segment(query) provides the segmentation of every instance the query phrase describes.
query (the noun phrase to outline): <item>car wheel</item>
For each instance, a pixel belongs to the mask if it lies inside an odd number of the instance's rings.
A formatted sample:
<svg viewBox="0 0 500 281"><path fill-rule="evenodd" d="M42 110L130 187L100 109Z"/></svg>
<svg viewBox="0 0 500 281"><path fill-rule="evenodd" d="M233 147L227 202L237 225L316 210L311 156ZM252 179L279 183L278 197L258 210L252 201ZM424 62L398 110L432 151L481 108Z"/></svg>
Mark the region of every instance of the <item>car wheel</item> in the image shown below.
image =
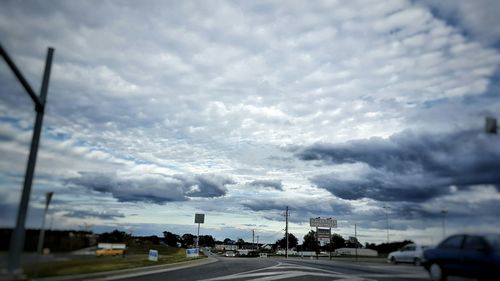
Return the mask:
<svg viewBox="0 0 500 281"><path fill-rule="evenodd" d="M419 258L415 258L413 263L414 263L415 266L421 266L421 260Z"/></svg>
<svg viewBox="0 0 500 281"><path fill-rule="evenodd" d="M397 259L396 261L395 257L391 257L390 262L393 264L397 264Z"/></svg>
<svg viewBox="0 0 500 281"><path fill-rule="evenodd" d="M434 263L430 266L429 270L429 274L432 281L444 281L447 279L445 274L442 268L439 264Z"/></svg>

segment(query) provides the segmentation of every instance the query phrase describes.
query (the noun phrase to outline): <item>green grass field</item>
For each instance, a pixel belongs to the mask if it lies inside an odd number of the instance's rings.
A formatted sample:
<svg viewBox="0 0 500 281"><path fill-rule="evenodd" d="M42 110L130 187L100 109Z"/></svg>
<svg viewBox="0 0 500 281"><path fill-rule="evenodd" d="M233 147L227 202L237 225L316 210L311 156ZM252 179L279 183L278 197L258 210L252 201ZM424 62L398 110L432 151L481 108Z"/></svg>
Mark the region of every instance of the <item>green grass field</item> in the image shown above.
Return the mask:
<svg viewBox="0 0 500 281"><path fill-rule="evenodd" d="M160 245L146 245L144 246L137 246L129 248L125 257L120 256L114 257L86 257L78 258L66 261L59 261L43 262L29 265L24 268L24 272L29 276L33 276L38 269L38 277L69 275L91 273L115 270L126 269L174 263L184 261L191 260L194 258L186 258L185 249L180 249L168 247ZM150 249L154 249L159 251L159 258L157 262L149 261L147 254ZM204 256L199 257L204 259Z"/></svg>

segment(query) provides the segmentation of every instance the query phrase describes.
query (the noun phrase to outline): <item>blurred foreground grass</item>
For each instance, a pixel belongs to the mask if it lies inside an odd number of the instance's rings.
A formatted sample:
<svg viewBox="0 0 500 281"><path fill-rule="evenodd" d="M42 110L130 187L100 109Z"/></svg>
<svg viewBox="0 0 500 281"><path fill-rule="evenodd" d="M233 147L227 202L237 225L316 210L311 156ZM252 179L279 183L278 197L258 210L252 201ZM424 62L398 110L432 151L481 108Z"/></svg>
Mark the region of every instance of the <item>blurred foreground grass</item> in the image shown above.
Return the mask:
<svg viewBox="0 0 500 281"><path fill-rule="evenodd" d="M195 259L193 258L186 258L185 249L180 249L157 245L153 246L149 245L145 247L136 246L128 249L127 253L124 257L120 256L114 257L76 257L73 259L65 261L53 261L41 262L24 266L24 272L29 276L33 276L38 269L38 277L58 276L91 273L116 270L158 265L175 263ZM149 249L154 249L159 251L159 257L158 262L148 261L148 253ZM198 258L205 258L205 256L201 256Z"/></svg>

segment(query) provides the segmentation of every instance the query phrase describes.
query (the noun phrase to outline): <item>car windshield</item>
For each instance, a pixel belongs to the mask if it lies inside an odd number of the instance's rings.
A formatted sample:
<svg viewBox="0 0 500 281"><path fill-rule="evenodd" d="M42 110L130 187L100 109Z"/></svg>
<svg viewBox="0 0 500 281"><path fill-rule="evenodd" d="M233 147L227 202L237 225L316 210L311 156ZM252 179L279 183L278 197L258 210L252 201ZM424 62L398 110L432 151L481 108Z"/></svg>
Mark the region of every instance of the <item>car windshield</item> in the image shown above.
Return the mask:
<svg viewBox="0 0 500 281"><path fill-rule="evenodd" d="M313 258L331 266L329 280L373 279L365 270L336 269L335 259L353 261L425 264L423 245L438 245L449 237L471 229L480 234L499 232L500 176L500 0L49 0L0 0L0 271L30 280L157 264L220 262L207 275L164 272L157 280L239 280L228 275L278 265L285 267L282 277L264 272L242 276L240 280L271 279L300 279ZM441 244L447 252L468 247L481 250L481 243L460 237ZM305 272L303 279L316 280L317 269ZM293 257L298 266L295 274L285 260ZM495 249L499 247L498 236L488 238Z"/></svg>
<svg viewBox="0 0 500 281"><path fill-rule="evenodd" d="M500 250L500 234L492 234L488 235L485 235L485 238L490 246L494 249L496 250Z"/></svg>

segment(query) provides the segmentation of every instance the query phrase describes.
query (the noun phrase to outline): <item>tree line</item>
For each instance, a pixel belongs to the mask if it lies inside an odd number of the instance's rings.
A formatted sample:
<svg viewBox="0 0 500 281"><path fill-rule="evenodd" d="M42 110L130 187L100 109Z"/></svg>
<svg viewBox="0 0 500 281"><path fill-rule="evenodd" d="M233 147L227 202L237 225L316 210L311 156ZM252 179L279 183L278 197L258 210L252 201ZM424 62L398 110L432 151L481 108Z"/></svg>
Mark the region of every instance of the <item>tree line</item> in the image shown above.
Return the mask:
<svg viewBox="0 0 500 281"><path fill-rule="evenodd" d="M339 234L333 233L330 241L322 246L317 240L315 231L311 229L303 238L303 243L299 245L298 240L293 234L289 233L288 236L288 249L295 249L298 251L333 251L340 248L363 248L363 245L356 239L345 239ZM373 243L365 243L364 248L376 250L379 254L386 254L399 249L408 244L413 243L411 240L407 240L400 242L383 243L377 245ZM284 237L276 241L275 248L286 249L286 234Z"/></svg>

